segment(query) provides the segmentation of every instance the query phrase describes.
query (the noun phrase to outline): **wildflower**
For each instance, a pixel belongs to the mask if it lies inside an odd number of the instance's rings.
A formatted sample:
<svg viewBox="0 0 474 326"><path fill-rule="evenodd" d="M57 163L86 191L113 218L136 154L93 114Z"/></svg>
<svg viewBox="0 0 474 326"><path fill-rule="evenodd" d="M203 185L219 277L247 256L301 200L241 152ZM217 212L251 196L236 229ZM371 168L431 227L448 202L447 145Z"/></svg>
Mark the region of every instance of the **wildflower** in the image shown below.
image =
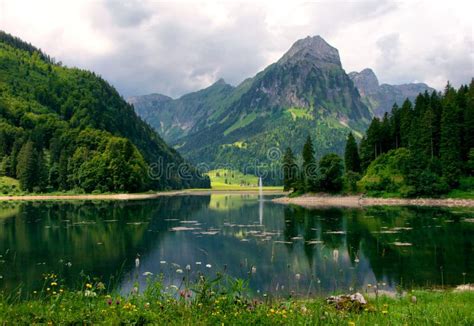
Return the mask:
<svg viewBox="0 0 474 326"><path fill-rule="evenodd" d="M203 263L199 261L194 263L197 265L201 265Z"/></svg>
<svg viewBox="0 0 474 326"><path fill-rule="evenodd" d="M349 321L348 324L348 326L355 326L356 325L355 322L351 321Z"/></svg>
<svg viewBox="0 0 474 326"><path fill-rule="evenodd" d="M252 266L251 272L253 273L251 274L255 274L257 269L256 268L255 266Z"/></svg>
<svg viewBox="0 0 474 326"><path fill-rule="evenodd" d="M45 290L50 291L50 288L49 287Z"/></svg>
<svg viewBox="0 0 474 326"><path fill-rule="evenodd" d="M384 313L384 315L388 313L388 311L387 310L383 310L382 313L383 315Z"/></svg>
<svg viewBox="0 0 474 326"><path fill-rule="evenodd" d="M180 274L184 272L183 271L182 269L177 269L176 272Z"/></svg>
<svg viewBox="0 0 474 326"><path fill-rule="evenodd" d="M51 286L57 286L58 285L57 282L51 282Z"/></svg>
<svg viewBox="0 0 474 326"><path fill-rule="evenodd" d="M137 257L135 260L135 264L136 268L138 268L140 264L140 259Z"/></svg>
<svg viewBox="0 0 474 326"><path fill-rule="evenodd" d="M92 284L88 283L86 284L86 288L91 289L92 288Z"/></svg>
<svg viewBox="0 0 474 326"><path fill-rule="evenodd" d="M95 297L98 295L94 292L89 290L87 290L84 292L84 296L89 297Z"/></svg>
<svg viewBox="0 0 474 326"><path fill-rule="evenodd" d="M301 277L302 276L298 273L296 274L295 275L295 279L299 281Z"/></svg>
<svg viewBox="0 0 474 326"><path fill-rule="evenodd" d="M161 260L160 263L161 264L166 264L166 261L165 260Z"/></svg>
<svg viewBox="0 0 474 326"><path fill-rule="evenodd" d="M145 309L148 309L150 307L150 303L148 302L147 301L144 305Z"/></svg>
<svg viewBox="0 0 474 326"><path fill-rule="evenodd" d="M368 283L370 284L367 284L367 287L370 288L372 287L372 284Z"/></svg>
<svg viewBox="0 0 474 326"><path fill-rule="evenodd" d="M35 291L33 291L34 294L38 294L37 293L36 289Z"/></svg>
<svg viewBox="0 0 474 326"><path fill-rule="evenodd" d="M105 290L105 286L104 283L100 282L96 284L98 285L96 286L98 290Z"/></svg>
<svg viewBox="0 0 474 326"><path fill-rule="evenodd" d="M153 273L148 271L146 272L145 272L141 275L145 276L149 276L153 275Z"/></svg>
<svg viewBox="0 0 474 326"><path fill-rule="evenodd" d="M415 304L416 302L417 304L417 297L413 295L411 298L411 302Z"/></svg>
<svg viewBox="0 0 474 326"><path fill-rule="evenodd" d="M189 271L190 269L191 271L191 267L188 263L188 265L186 265L185 269Z"/></svg>
<svg viewBox="0 0 474 326"><path fill-rule="evenodd" d="M210 264L206 264L207 269L208 268L211 268L213 266Z"/></svg>

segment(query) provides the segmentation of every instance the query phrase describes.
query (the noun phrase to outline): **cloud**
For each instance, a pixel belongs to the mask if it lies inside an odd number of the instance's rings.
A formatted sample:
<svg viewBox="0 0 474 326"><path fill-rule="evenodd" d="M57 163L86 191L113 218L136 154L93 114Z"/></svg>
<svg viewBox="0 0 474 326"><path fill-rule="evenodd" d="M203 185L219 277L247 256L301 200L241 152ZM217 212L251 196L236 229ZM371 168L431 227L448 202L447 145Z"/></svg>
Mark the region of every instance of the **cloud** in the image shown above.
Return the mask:
<svg viewBox="0 0 474 326"><path fill-rule="evenodd" d="M0 0L0 28L31 42L66 64L96 71L113 84L125 96L160 92L175 97L207 86L221 77L230 83L237 84L275 61L298 39L310 35L320 35L339 50L345 71L360 70L367 67L373 67L381 82L396 83L422 81L441 89L448 79L456 86L469 82L474 73L473 27L470 15L474 10L472 2L397 1L293 2L266 1L258 2L172 2L129 0L66 1L52 0L44 1Z"/></svg>

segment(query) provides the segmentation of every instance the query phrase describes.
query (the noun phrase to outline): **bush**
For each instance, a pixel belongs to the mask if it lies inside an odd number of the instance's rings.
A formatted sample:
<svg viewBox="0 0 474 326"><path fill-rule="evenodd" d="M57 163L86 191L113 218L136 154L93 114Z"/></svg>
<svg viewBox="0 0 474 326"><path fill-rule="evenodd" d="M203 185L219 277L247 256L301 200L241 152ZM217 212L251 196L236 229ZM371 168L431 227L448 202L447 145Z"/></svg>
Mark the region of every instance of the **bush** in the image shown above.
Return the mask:
<svg viewBox="0 0 474 326"><path fill-rule="evenodd" d="M357 193L358 192L357 183L361 178L361 174L351 171L347 171L349 172L346 172L343 178L343 189L344 193L351 194Z"/></svg>

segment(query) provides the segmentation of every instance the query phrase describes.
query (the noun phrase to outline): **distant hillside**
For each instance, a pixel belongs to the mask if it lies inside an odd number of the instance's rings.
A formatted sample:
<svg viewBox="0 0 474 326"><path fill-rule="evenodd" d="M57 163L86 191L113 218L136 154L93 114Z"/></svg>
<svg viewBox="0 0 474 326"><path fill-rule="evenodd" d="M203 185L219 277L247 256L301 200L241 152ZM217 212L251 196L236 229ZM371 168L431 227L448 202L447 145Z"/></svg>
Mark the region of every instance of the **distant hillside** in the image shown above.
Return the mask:
<svg viewBox="0 0 474 326"><path fill-rule="evenodd" d="M418 94L426 92L433 93L434 89L423 83L413 83L397 85L382 84L380 85L376 76L372 70L367 68L359 72L353 72L349 73L349 76L357 87L364 102L369 108L375 116L382 117L386 112L390 112L394 103L397 103L400 107L407 98L411 101L414 101Z"/></svg>
<svg viewBox="0 0 474 326"><path fill-rule="evenodd" d="M23 188L30 191L61 190L138 191L153 189L193 187L202 187L209 183L208 179L200 180L192 167L193 176L183 179L178 176L176 168L179 164L185 164L181 156L171 148L144 122L138 117L131 106L123 100L116 90L103 79L91 72L62 66L34 47L4 32L0 32L0 174L20 179ZM167 176L154 168L155 177L149 179L148 166L153 163L160 163L162 167L173 163L175 168L170 170Z"/></svg>
<svg viewBox="0 0 474 326"><path fill-rule="evenodd" d="M334 151L341 153L343 148L348 131L352 130L357 135L361 135L372 117L367 107L362 101L352 81L342 68L338 51L319 36L298 40L279 61L269 66L254 77L246 80L236 87L232 87L221 80L205 89L174 100L158 95L131 98L130 102L134 104L136 111L178 149L184 155L193 162L204 162L214 166L230 163L235 167L242 169L253 162L259 164L275 164L279 159L278 151L282 151L291 144L298 152L309 133L315 141L317 155Z"/></svg>

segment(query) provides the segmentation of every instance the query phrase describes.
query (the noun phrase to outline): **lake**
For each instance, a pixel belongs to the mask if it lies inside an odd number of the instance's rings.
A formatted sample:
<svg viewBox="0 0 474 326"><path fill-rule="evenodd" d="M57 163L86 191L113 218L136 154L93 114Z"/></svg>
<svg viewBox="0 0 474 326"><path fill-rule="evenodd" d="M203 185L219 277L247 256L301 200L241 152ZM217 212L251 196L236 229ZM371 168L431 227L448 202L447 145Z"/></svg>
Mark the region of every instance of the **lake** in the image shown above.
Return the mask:
<svg viewBox="0 0 474 326"><path fill-rule="evenodd" d="M364 290L370 284L385 290L428 286L455 285L474 281L474 210L470 208L370 207L358 209L310 209L273 203L268 195L261 202L255 195L214 194L204 195L162 197L157 199L138 201L5 202L0 204L0 290L12 290L20 286L27 291L40 290L43 285L43 274L52 272L59 275L67 285L73 287L83 283L87 277L96 277L127 293L136 281L145 285L147 276L163 274L165 284L180 286L184 275L196 278L199 272L213 278L219 272L247 279L253 293L316 295L337 291Z"/></svg>

